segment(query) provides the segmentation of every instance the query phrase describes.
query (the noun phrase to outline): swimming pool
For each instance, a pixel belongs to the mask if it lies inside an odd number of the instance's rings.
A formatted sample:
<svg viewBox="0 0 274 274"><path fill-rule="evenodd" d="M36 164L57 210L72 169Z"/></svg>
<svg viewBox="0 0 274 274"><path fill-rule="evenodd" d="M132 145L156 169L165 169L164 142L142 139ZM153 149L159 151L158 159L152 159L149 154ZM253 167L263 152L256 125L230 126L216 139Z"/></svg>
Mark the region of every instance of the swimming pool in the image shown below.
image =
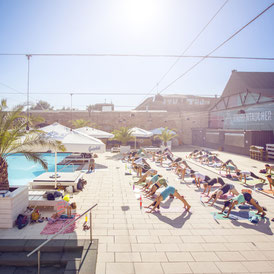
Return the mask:
<svg viewBox="0 0 274 274"><path fill-rule="evenodd" d="M23 154L17 154L7 157L8 167L8 176L10 185L25 185L36 177L43 173L47 171L43 169L41 165L37 163L27 160ZM55 172L55 153L42 153L42 157L48 163L48 172ZM66 172L72 172L76 170L78 166L76 165L73 166L71 165L65 167L65 169L63 165L57 165L57 171ZM63 160L67 156L71 153L57 153L57 163Z"/></svg>

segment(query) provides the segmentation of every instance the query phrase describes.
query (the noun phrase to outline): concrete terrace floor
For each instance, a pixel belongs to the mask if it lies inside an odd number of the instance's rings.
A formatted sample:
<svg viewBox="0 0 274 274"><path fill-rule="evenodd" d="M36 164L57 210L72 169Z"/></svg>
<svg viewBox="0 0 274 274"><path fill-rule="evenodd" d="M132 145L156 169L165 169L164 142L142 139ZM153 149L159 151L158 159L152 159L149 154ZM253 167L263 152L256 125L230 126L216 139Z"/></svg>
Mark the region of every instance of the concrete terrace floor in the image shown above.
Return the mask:
<svg viewBox="0 0 274 274"><path fill-rule="evenodd" d="M183 194L192 207L191 214L181 211L182 203L176 199L165 201L164 206L170 206L170 212L158 214L145 214L145 209L141 209L132 186L132 182L137 179L132 176L125 176L125 164L118 160L117 155L107 152L97 158L95 162L109 167L104 170L98 170L94 173L84 175L88 182L84 191L74 195L72 201L77 202L77 212L82 213L95 203L99 204L93 211L93 237L99 239L99 247L96 274L122 274L201 273L274 273L274 222L270 222L274 215L274 199L257 192L253 192L253 197L268 209L267 214L268 219L263 220L257 225L247 221L220 220L216 222L210 213L220 209L201 205L200 193L196 187L192 184L181 183L175 174L161 167L157 167L150 161L151 166L155 168L164 176L168 176L169 184L177 188L179 193ZM30 239L45 239L49 236L39 235L46 223L29 225L20 231L16 228L6 230L0 228L0 239L7 238ZM222 160L232 159L242 169L251 170L256 174L264 167L264 163L246 157L223 152L219 152ZM84 239L89 239L89 231L82 231L83 218L79 223L74 233L61 235L57 238ZM194 169L213 178L219 176L210 170L188 163ZM181 157L195 148L191 147L184 147L174 154ZM238 183L226 180L235 184L238 191L244 187ZM147 199L143 199L143 206L152 202ZM216 204L219 208L223 204ZM48 212L44 212L44 216L48 215ZM263 187L268 188L268 184Z"/></svg>

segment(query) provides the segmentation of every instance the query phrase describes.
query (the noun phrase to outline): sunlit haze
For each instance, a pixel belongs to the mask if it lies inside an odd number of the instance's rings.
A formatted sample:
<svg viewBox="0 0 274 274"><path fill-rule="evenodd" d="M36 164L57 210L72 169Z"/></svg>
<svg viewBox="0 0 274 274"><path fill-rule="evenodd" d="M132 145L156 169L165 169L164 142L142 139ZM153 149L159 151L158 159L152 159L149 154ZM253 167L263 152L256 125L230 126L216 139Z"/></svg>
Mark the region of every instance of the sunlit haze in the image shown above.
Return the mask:
<svg viewBox="0 0 274 274"><path fill-rule="evenodd" d="M101 0L73 1L69 0L57 1L27 1L1 0L0 5L0 53L11 53L33 54L38 53L53 54L101 54L142 55L180 55L226 1L217 0L196 0L192 1L174 0ZM113 102L116 110L125 110L132 109L141 103L143 99L165 89L162 94L188 94L212 96L221 94L233 69L240 71L274 71L274 61L222 59L207 59L166 89L171 82L186 71L200 59L194 58L181 58L170 72L161 80L163 76L177 59L169 57L91 56L32 56L30 60L30 101L46 100L57 109L70 106L70 93L73 93L73 108L85 109L88 104ZM206 55L271 4L272 0L259 1L255 0L230 0L208 26L202 34L183 55ZM273 29L274 7L264 14L213 54L222 56L274 57L274 42ZM7 98L9 107L26 101L27 79L27 56L0 55L0 98ZM128 93L128 95L78 95L78 93ZM142 95L129 95L133 93Z"/></svg>

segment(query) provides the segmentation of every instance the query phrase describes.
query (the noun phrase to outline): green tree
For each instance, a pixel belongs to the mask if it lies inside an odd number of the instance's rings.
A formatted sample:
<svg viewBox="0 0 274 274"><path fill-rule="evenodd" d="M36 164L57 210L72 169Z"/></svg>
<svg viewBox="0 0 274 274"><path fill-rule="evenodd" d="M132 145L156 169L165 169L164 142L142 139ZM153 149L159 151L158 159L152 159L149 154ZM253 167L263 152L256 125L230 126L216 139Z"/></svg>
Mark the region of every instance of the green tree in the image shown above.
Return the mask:
<svg viewBox="0 0 274 274"><path fill-rule="evenodd" d="M18 106L10 111L4 111L7 107L6 100L2 100L0 104L0 190L8 190L9 188L7 156L8 157L16 153L22 153L27 159L32 161L36 163L40 163L44 169L47 169L47 163L42 157L40 153L33 152L33 147L40 147L50 149L55 149L63 151L65 150L64 146L59 141L49 140L44 138L40 131L36 130L31 130L26 132L27 121L22 113L23 109L23 106Z"/></svg>
<svg viewBox="0 0 274 274"><path fill-rule="evenodd" d="M118 130L115 130L111 133L113 134L114 134L114 135L113 139L121 142L123 144L121 145L126 145L128 141L132 140L133 138L133 136L132 136L130 128L126 127L122 127Z"/></svg>
<svg viewBox="0 0 274 274"><path fill-rule="evenodd" d="M173 130L170 130L166 127L162 132L161 134L156 136L155 139L159 139L163 142L165 146L167 146L167 142L171 140L172 139L177 136L177 134L173 134L172 131Z"/></svg>
<svg viewBox="0 0 274 274"><path fill-rule="evenodd" d="M30 107L30 110L53 110L54 107L49 104L48 102L41 100L39 100L36 104Z"/></svg>
<svg viewBox="0 0 274 274"><path fill-rule="evenodd" d="M72 120L71 123L72 124L74 128L79 128L89 126L91 125L91 122L83 119L75 119L77 120Z"/></svg>

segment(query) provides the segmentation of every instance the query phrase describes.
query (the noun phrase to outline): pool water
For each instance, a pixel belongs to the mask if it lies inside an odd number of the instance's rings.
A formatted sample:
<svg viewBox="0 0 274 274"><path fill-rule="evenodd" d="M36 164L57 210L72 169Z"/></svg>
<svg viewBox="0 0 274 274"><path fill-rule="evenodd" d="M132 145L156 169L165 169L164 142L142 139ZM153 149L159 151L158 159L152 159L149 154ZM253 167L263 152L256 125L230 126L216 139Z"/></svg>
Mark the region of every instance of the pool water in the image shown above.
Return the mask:
<svg viewBox="0 0 274 274"><path fill-rule="evenodd" d="M39 163L35 163L31 161L26 159L26 157L22 154L16 154L11 156L7 157L8 167L8 174L9 182L11 186L18 185L26 185L36 177L47 171L43 169ZM48 172L55 172L55 153L42 153L42 157L48 164ZM65 169L63 165L57 165L57 171L66 172L72 172L76 170L78 166L76 165L69 165L65 167ZM57 163L63 160L67 156L71 153L57 153Z"/></svg>

